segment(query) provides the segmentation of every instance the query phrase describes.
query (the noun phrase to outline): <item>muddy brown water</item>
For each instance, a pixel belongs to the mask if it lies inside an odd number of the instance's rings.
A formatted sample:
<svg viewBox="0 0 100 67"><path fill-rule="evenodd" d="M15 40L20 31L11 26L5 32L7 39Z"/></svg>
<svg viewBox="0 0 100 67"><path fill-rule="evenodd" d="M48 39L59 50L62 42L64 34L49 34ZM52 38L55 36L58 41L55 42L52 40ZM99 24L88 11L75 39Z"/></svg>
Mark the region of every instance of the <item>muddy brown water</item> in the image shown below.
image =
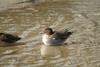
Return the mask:
<svg viewBox="0 0 100 67"><path fill-rule="evenodd" d="M35 3L37 4L31 3L29 3L26 7L24 3L23 6L20 2L20 4L10 6L8 10L2 11L0 13L0 32L10 33L15 35L19 35L23 39L17 42L18 43L8 45L8 44L0 42L0 67L100 67L100 7L99 0L51 0L53 1L46 0L42 1L44 2ZM46 46L42 43L41 39L41 35L38 33L45 27L46 27L49 26L53 28L55 30L60 30L67 29L74 32L73 35L68 38L65 43L67 43L67 44L60 46Z"/></svg>

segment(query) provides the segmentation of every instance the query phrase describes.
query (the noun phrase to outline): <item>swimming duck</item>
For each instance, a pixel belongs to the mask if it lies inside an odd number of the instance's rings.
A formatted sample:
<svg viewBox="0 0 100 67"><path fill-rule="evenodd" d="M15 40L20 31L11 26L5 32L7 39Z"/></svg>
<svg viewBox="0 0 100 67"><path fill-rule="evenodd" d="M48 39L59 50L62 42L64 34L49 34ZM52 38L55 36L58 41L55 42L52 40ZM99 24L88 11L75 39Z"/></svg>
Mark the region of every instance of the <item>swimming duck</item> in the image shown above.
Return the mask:
<svg viewBox="0 0 100 67"><path fill-rule="evenodd" d="M65 30L61 32L62 31L53 31L52 28L48 28L50 27L46 28L45 28L42 33L42 40L45 45L58 45L63 44L66 39L72 34L72 32L68 32L68 30Z"/></svg>
<svg viewBox="0 0 100 67"><path fill-rule="evenodd" d="M19 37L11 34L5 33L0 33L0 39L2 42L9 43L14 43L22 38Z"/></svg>

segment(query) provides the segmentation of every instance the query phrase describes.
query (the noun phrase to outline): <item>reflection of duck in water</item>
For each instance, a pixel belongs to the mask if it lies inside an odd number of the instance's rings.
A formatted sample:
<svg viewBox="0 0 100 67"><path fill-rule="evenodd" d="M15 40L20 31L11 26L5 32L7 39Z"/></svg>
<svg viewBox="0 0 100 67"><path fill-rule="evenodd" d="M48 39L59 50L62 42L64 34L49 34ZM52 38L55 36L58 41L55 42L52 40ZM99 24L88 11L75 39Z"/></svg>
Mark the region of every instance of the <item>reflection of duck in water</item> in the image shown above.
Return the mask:
<svg viewBox="0 0 100 67"><path fill-rule="evenodd" d="M42 57L55 56L60 54L60 51L56 48L58 47L55 47L51 46L41 45L41 49L40 52L41 50L41 55Z"/></svg>
<svg viewBox="0 0 100 67"><path fill-rule="evenodd" d="M68 32L67 30L61 32L59 31L53 31L52 28L48 28L44 29L42 37L42 40L45 45L56 45L63 44L66 39L72 34L72 32Z"/></svg>
<svg viewBox="0 0 100 67"><path fill-rule="evenodd" d="M56 46L51 46L41 45L41 50L40 48L41 56L44 57L51 57L58 56L59 55L63 57L67 57L68 56L68 52L69 52L68 48L67 48L64 46L60 46L54 47Z"/></svg>
<svg viewBox="0 0 100 67"><path fill-rule="evenodd" d="M14 43L22 38L19 37L11 34L5 33L0 33L0 40L6 43Z"/></svg>

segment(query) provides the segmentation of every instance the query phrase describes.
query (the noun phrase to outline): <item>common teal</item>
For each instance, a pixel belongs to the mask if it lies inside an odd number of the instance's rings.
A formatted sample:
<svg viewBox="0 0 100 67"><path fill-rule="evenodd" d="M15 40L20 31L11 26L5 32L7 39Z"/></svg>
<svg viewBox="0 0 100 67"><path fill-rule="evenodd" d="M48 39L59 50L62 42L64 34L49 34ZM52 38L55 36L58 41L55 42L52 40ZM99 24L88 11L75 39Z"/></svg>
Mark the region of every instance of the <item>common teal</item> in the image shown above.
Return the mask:
<svg viewBox="0 0 100 67"><path fill-rule="evenodd" d="M52 28L45 28L42 33L42 40L45 45L58 45L63 44L68 37L72 34L72 32L68 32L68 30L60 31L53 31Z"/></svg>
<svg viewBox="0 0 100 67"><path fill-rule="evenodd" d="M14 43L22 38L19 37L11 34L5 33L0 33L0 41L7 43Z"/></svg>

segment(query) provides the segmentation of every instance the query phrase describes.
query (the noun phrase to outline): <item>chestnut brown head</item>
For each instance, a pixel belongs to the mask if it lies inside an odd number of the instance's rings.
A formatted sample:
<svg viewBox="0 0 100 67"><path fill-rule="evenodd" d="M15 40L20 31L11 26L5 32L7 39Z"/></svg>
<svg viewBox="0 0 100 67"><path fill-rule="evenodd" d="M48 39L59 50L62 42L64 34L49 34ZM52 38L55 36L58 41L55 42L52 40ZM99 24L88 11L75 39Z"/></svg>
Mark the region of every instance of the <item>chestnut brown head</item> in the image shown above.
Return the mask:
<svg viewBox="0 0 100 67"><path fill-rule="evenodd" d="M48 28L50 27L46 28L45 28L43 32L48 35L51 35L55 32L51 29L53 28Z"/></svg>

